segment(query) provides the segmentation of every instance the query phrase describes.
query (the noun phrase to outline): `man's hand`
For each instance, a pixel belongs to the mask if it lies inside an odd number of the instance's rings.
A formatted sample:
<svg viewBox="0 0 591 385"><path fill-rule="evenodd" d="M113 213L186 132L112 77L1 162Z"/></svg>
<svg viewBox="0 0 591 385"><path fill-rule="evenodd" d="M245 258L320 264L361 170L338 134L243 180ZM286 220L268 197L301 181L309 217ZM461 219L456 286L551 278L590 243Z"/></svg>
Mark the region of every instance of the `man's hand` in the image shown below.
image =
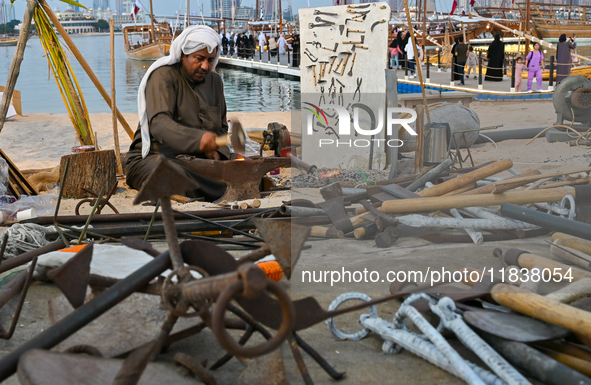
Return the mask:
<svg viewBox="0 0 591 385"><path fill-rule="evenodd" d="M199 150L207 155L208 153L215 152L218 148L216 141L217 136L215 133L207 131L202 136L200 141Z"/></svg>
<svg viewBox="0 0 591 385"><path fill-rule="evenodd" d="M213 152L209 152L205 153L206 157L209 159L216 160L220 160L220 156L218 152L216 151L211 151Z"/></svg>

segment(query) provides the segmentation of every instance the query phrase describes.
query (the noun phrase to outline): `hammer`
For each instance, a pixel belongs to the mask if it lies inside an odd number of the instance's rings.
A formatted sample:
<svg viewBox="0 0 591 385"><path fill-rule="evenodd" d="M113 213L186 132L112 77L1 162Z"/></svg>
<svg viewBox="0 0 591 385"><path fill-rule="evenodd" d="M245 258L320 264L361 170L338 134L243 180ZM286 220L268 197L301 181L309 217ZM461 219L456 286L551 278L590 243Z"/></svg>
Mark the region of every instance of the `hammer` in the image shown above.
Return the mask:
<svg viewBox="0 0 591 385"><path fill-rule="evenodd" d="M231 135L227 135L220 136L215 139L216 144L218 147L225 146L229 143L231 144L233 151L244 156L245 150L246 135L242 127L240 120L234 119L231 123Z"/></svg>
<svg viewBox="0 0 591 385"><path fill-rule="evenodd" d="M360 41L351 41L343 42L343 44L363 44L364 42L365 35L362 35Z"/></svg>
<svg viewBox="0 0 591 385"><path fill-rule="evenodd" d="M356 30L348 29L347 27L346 36L348 38L349 33L365 33L365 31L360 30Z"/></svg>
<svg viewBox="0 0 591 385"><path fill-rule="evenodd" d="M349 57L351 54L351 52L344 52L346 55L343 65L342 64L340 75L342 76L344 73Z"/></svg>
<svg viewBox="0 0 591 385"><path fill-rule="evenodd" d="M331 65L328 72L329 72L329 75L332 70L332 68L337 57L338 56L332 56L329 58L332 58Z"/></svg>
<svg viewBox="0 0 591 385"><path fill-rule="evenodd" d="M312 70L314 78L314 86L318 85L317 84L315 68L315 65L310 65L305 68L312 68Z"/></svg>
<svg viewBox="0 0 591 385"><path fill-rule="evenodd" d="M325 70L326 66L328 63L328 61L320 61L319 63L320 67L320 71L319 78L323 78L325 74Z"/></svg>
<svg viewBox="0 0 591 385"><path fill-rule="evenodd" d="M339 44L340 43L336 42L335 43L334 49L332 49L325 47L320 47L320 48L334 52L336 52L336 50Z"/></svg>
<svg viewBox="0 0 591 385"><path fill-rule="evenodd" d="M356 51L353 55L352 62L350 69L349 73L348 71L348 76L352 76L353 72L353 67L354 65L357 52Z"/></svg>

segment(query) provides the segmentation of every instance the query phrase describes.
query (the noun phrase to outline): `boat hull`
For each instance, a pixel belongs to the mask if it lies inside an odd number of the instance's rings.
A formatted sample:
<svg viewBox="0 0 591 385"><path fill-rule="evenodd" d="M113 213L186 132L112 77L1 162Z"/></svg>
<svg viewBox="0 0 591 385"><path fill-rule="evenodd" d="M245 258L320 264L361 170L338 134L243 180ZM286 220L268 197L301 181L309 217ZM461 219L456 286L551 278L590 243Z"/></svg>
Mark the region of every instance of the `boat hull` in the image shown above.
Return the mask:
<svg viewBox="0 0 591 385"><path fill-rule="evenodd" d="M125 52L129 58L133 60L154 61L164 56L168 55L170 48L170 43L164 42L160 42L158 43L154 43L134 49L131 49Z"/></svg>
<svg viewBox="0 0 591 385"><path fill-rule="evenodd" d="M10 39L8 40L0 40L0 47L12 46L16 46L18 42L18 39Z"/></svg>

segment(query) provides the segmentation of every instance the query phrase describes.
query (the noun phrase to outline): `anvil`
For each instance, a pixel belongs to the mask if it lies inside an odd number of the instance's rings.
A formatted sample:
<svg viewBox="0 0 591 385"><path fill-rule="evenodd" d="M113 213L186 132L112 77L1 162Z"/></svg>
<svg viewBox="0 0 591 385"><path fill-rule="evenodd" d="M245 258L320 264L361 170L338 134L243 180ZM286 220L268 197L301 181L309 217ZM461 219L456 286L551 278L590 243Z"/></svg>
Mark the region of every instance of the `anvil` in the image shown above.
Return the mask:
<svg viewBox="0 0 591 385"><path fill-rule="evenodd" d="M262 158L258 157L252 158L244 158L244 160L215 160L183 157L179 158L187 168L194 172L226 183L227 187L226 193L216 202L225 201L229 202L233 201L257 198L261 198L259 187L261 180L268 172L280 167L284 167L291 166L291 158L268 157Z"/></svg>

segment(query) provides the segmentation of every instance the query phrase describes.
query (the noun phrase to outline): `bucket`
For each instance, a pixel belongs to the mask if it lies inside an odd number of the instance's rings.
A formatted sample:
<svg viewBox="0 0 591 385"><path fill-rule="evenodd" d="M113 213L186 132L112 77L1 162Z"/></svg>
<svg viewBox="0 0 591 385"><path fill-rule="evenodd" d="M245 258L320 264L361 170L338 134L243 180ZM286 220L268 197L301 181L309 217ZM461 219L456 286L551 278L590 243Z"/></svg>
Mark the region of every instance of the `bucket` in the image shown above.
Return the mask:
<svg viewBox="0 0 591 385"><path fill-rule="evenodd" d="M449 125L446 123L429 123L424 126L425 135L423 157L424 162L435 163L439 163L443 161L447 158L448 146L448 132L450 132Z"/></svg>

